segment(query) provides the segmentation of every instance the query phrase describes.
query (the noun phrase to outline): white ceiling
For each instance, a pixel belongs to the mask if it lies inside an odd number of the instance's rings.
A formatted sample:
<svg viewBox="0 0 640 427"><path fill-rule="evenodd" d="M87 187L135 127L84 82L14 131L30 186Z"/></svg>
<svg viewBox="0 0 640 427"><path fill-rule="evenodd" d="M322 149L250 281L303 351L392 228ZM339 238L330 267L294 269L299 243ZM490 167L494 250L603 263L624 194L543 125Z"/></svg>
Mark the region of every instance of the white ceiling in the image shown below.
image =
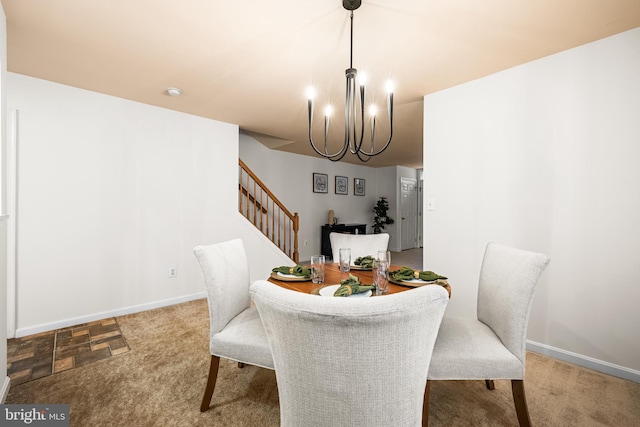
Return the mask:
<svg viewBox="0 0 640 427"><path fill-rule="evenodd" d="M239 1L195 0L1 0L7 18L9 71L235 124L269 146L286 151L311 155L307 134L306 87L313 82L319 94L319 101L332 100L338 112L344 107L345 71L349 64L349 17L340 0L253 0ZM422 166L422 101L424 95L640 26L640 0L365 0L354 16L354 68L368 72L368 96L384 100L383 83L389 77L396 83L394 137L390 148L366 165L378 167L398 164L418 168ZM164 90L171 85L183 90L181 97L169 97ZM342 139L343 125L338 123L337 139ZM349 154L343 161L359 162Z"/></svg>

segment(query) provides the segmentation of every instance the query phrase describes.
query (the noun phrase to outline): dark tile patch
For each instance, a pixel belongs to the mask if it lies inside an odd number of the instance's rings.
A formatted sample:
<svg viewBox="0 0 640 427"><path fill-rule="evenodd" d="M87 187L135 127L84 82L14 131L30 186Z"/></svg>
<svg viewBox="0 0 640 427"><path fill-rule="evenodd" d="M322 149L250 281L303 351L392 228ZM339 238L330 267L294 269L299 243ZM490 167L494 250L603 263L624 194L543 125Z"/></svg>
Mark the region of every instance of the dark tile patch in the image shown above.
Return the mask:
<svg viewBox="0 0 640 427"><path fill-rule="evenodd" d="M56 351L55 356L56 360L63 359L69 357L77 356L92 351L90 343L86 342L81 344L64 347L58 347Z"/></svg>
<svg viewBox="0 0 640 427"><path fill-rule="evenodd" d="M7 372L13 386L19 384L66 370L81 366L85 366L99 360L103 360L112 356L128 352L129 348L115 318L109 318L19 338L7 340Z"/></svg>
<svg viewBox="0 0 640 427"><path fill-rule="evenodd" d="M120 349L127 346L127 345L122 337L118 337L113 339L108 340L110 349L114 350L116 349Z"/></svg>
<svg viewBox="0 0 640 427"><path fill-rule="evenodd" d="M94 351L84 352L80 353L75 356L75 367L84 366L93 362L100 360L105 359L111 356L110 348L101 349Z"/></svg>
<svg viewBox="0 0 640 427"><path fill-rule="evenodd" d="M11 363L11 366L8 371L8 374L24 371L24 370L45 365L51 365L53 360L53 353L47 353L43 354L38 354L28 358L16 361Z"/></svg>
<svg viewBox="0 0 640 427"><path fill-rule="evenodd" d="M78 345L87 344L90 342L89 335L81 335L75 337L71 336L67 336L61 337L59 336L56 342L56 347L57 351L70 347Z"/></svg>
<svg viewBox="0 0 640 427"><path fill-rule="evenodd" d="M92 336L101 335L110 332L119 331L119 326L116 324L109 324L105 325L97 325L89 327L89 334Z"/></svg>
<svg viewBox="0 0 640 427"><path fill-rule="evenodd" d="M52 374L53 372L53 368L51 363L47 364L33 367L31 375L31 378L34 379L41 378Z"/></svg>

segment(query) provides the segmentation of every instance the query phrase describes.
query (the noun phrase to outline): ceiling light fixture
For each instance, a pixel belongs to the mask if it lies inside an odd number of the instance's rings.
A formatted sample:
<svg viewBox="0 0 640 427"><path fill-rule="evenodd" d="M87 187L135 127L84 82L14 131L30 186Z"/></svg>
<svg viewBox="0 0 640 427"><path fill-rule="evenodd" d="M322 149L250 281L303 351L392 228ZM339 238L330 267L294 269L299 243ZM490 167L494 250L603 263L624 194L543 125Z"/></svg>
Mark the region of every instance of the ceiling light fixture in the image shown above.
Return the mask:
<svg viewBox="0 0 640 427"><path fill-rule="evenodd" d="M181 95L182 91L178 88L172 87L168 87L166 90L169 96L176 97L180 95Z"/></svg>
<svg viewBox="0 0 640 427"><path fill-rule="evenodd" d="M351 29L350 40L350 67L345 71L346 81L345 128L343 147L335 153L328 153L328 139L330 116L333 108L329 105L325 111L324 126L324 149L319 151L312 138L312 129L315 91L311 86L307 92L308 100L309 142L316 153L332 161L340 161L348 151L356 155L362 162L366 162L372 157L380 154L390 145L393 133L393 89L391 83L387 82L387 106L389 125L389 135L388 139L382 148L376 151L374 145L376 121L374 105L370 110L370 136L371 144L369 152L363 147L364 131L365 80L363 72L358 77L358 71L353 66L353 11L360 7L362 0L343 0L343 7L350 12ZM358 103L356 91L356 77L360 85L359 96L360 100L358 109Z"/></svg>

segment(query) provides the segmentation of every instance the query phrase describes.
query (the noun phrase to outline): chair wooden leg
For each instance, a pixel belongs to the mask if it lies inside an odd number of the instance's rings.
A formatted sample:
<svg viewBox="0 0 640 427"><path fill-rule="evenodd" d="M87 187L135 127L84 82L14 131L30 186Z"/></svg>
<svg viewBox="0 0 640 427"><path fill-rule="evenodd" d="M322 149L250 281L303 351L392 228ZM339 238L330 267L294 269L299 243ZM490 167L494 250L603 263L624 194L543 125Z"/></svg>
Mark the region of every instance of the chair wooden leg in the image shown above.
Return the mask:
<svg viewBox="0 0 640 427"><path fill-rule="evenodd" d="M531 422L527 405L523 380L511 380L512 386L512 392L516 411L520 427L531 427Z"/></svg>
<svg viewBox="0 0 640 427"><path fill-rule="evenodd" d="M218 370L219 369L220 357L211 355L210 366L206 388L200 408L201 412L206 412L210 407L211 400L214 390L217 378Z"/></svg>
<svg viewBox="0 0 640 427"><path fill-rule="evenodd" d="M428 427L428 426L429 404L431 380L427 380L424 396L423 406L422 421L422 426L424 427Z"/></svg>
<svg viewBox="0 0 640 427"><path fill-rule="evenodd" d="M495 385L493 380L491 380L487 379L486 381L485 379L486 388L490 390L494 390L495 389Z"/></svg>

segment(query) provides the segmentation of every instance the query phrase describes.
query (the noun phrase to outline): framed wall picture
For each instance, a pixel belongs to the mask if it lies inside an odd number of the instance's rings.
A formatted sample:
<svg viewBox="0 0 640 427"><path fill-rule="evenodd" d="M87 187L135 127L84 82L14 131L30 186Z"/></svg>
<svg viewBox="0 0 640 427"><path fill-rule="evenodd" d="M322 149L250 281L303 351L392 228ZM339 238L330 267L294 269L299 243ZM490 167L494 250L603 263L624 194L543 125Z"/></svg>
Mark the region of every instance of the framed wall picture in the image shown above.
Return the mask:
<svg viewBox="0 0 640 427"><path fill-rule="evenodd" d="M348 177L340 176L335 176L335 193L338 194L347 195L348 193Z"/></svg>
<svg viewBox="0 0 640 427"><path fill-rule="evenodd" d="M313 192L318 193L328 193L328 175L320 173L313 173Z"/></svg>
<svg viewBox="0 0 640 427"><path fill-rule="evenodd" d="M365 194L365 179L358 178L354 178L354 195L360 196L364 196Z"/></svg>

